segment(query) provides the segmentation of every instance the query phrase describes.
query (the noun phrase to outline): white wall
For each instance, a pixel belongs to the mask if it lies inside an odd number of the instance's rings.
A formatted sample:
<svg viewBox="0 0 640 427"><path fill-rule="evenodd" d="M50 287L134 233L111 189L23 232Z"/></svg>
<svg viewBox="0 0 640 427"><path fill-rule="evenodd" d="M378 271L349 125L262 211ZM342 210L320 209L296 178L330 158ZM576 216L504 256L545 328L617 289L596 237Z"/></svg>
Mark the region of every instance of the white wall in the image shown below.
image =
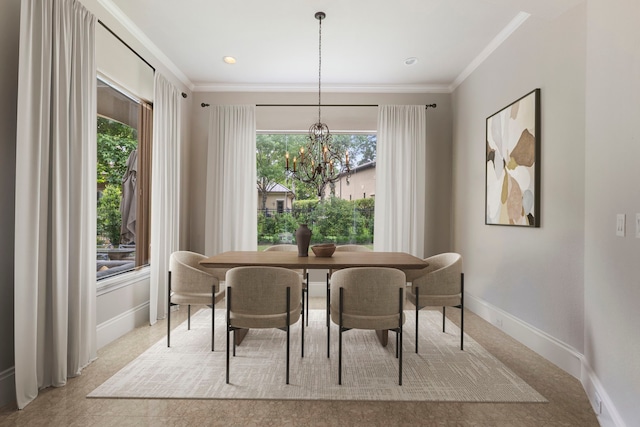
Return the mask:
<svg viewBox="0 0 640 427"><path fill-rule="evenodd" d="M640 300L639 239L634 239L631 224L640 208L639 168L640 148L634 123L640 115L640 31L636 24L640 9L637 1L589 0L551 21L531 17L454 92L454 248L465 256L465 283L472 306L496 324L502 322L501 315L519 326L508 331L581 379L592 404L601 399L603 408L599 419L602 425L635 425L640 417L637 401L640 396L640 336L636 330L640 317L636 302ZM484 225L485 118L536 87L541 88L542 132L541 227L536 230ZM615 214L624 212L630 222L625 238L615 237ZM570 358L578 360L578 370Z"/></svg>
<svg viewBox="0 0 640 427"><path fill-rule="evenodd" d="M106 279L101 283L102 287L97 290L96 312L97 338L97 348L99 349L137 327L149 324L149 295L150 289L149 268L134 273Z"/></svg>
<svg viewBox="0 0 640 427"><path fill-rule="evenodd" d="M98 23L95 28L96 38L96 67L100 76L126 90L137 98L144 100L148 102L153 102L154 94L154 70L139 58L126 46L104 26Z"/></svg>
<svg viewBox="0 0 640 427"><path fill-rule="evenodd" d="M477 69L454 93L454 249L464 254L465 289L472 295L499 308L582 352L583 348L583 320L584 149L585 9L580 7L550 23L532 17ZM485 140L486 118L535 88L541 88L541 189L541 228L528 228L485 225Z"/></svg>
<svg viewBox="0 0 640 427"><path fill-rule="evenodd" d="M589 0L588 5L586 112L586 194L585 227L585 339L584 351L588 362L627 426L638 425L640 418L640 335L638 328L640 321L640 239L635 238L635 216L640 210L640 141L637 125L640 118L640 28L637 21L640 16L640 3L636 0ZM620 213L627 215L626 237L615 237L616 215ZM614 412L612 419L618 421Z"/></svg>
<svg viewBox="0 0 640 427"><path fill-rule="evenodd" d="M0 101L0 207L0 256L0 340L2 344L0 352L0 407L15 398L13 375L14 357L13 301L14 293L14 250L15 216L14 212L15 182L15 150L17 99L20 0L2 0L0 4L0 57L3 63L0 69L0 86L2 90Z"/></svg>
<svg viewBox="0 0 640 427"><path fill-rule="evenodd" d="M369 94L323 93L323 104L437 104L437 108L427 110L427 160L425 164L428 180L427 185L425 254L429 255L450 250L450 245L451 161L451 95L442 93L424 94ZM209 108L201 108L200 103L218 104L317 104L317 93L223 93L196 92L192 101L194 110L191 119L192 137L190 141L190 173L189 184L191 195L189 206L190 241L189 246L193 251L204 252L205 190ZM318 107L257 107L256 122L257 130L283 130L308 132L309 126L317 121ZM377 107L322 107L322 120L328 124L332 132L363 130L377 130Z"/></svg>

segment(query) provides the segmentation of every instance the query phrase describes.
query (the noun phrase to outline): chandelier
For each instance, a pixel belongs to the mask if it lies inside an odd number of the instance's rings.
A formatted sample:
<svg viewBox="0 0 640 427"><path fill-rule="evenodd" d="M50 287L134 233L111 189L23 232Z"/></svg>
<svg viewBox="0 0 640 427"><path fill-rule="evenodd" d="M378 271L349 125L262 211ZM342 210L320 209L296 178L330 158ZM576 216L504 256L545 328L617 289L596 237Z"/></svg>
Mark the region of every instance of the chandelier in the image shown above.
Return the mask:
<svg viewBox="0 0 640 427"><path fill-rule="evenodd" d="M303 182L314 186L320 199L324 198L324 191L327 184L336 182L344 171L350 177L349 154L345 151L344 158L331 144L332 136L327 125L321 121L321 44L322 36L321 29L322 21L327 15L323 12L316 12L315 17L319 22L319 56L318 101L318 121L310 127L306 146L301 147L297 156L293 157L293 164L291 169L289 162L289 153L285 153L285 170L288 175Z"/></svg>

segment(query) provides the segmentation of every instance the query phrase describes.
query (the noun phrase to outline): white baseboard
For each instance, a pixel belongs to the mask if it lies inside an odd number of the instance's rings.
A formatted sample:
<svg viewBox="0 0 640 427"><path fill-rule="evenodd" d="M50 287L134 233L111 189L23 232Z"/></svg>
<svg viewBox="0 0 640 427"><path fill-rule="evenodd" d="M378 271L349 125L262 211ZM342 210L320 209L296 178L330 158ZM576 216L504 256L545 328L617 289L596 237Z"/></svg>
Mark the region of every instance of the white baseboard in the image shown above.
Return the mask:
<svg viewBox="0 0 640 427"><path fill-rule="evenodd" d="M581 381L584 388L589 398L593 408L598 417L599 424L603 427L627 427L625 423L617 410L610 397L593 371L588 363L584 359Z"/></svg>
<svg viewBox="0 0 640 427"><path fill-rule="evenodd" d="M13 366L0 373L0 407L4 406L12 402L15 402L15 370Z"/></svg>
<svg viewBox="0 0 640 427"><path fill-rule="evenodd" d="M465 292L465 307L525 345L576 378L581 379L583 355L575 349L552 336L524 322L516 317L485 301Z"/></svg>
<svg viewBox="0 0 640 427"><path fill-rule="evenodd" d="M148 301L122 313L117 316L97 325L97 348L99 349L136 328L149 323L149 303Z"/></svg>
<svg viewBox="0 0 640 427"><path fill-rule="evenodd" d="M131 309L97 326L97 347L100 348L106 345L137 327L148 324L149 320L149 301ZM0 407L15 401L15 369L12 367L0 372Z"/></svg>
<svg viewBox="0 0 640 427"><path fill-rule="evenodd" d="M608 394L582 354L571 346L544 332L491 304L465 292L465 307L474 313L528 347L566 372L580 380L602 427L626 427Z"/></svg>

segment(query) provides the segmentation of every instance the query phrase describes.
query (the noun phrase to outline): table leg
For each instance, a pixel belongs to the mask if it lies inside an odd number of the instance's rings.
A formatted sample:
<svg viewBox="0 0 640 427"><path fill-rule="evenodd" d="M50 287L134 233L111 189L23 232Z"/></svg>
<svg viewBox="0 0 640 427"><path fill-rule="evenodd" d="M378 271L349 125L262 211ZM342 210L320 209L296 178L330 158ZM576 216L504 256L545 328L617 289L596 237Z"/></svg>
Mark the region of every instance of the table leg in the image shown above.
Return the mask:
<svg viewBox="0 0 640 427"><path fill-rule="evenodd" d="M240 345L244 338L247 334L249 330L250 329L237 329L234 334L235 338L235 343L236 345Z"/></svg>
<svg viewBox="0 0 640 427"><path fill-rule="evenodd" d="M388 343L388 330L376 330L376 334L380 342L383 347L386 347Z"/></svg>

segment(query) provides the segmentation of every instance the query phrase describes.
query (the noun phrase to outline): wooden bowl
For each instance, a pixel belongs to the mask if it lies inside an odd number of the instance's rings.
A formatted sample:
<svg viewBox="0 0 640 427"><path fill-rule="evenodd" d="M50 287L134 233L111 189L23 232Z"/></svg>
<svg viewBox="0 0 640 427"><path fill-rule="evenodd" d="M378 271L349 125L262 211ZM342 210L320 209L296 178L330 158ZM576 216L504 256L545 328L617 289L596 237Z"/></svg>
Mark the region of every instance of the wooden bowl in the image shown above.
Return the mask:
<svg viewBox="0 0 640 427"><path fill-rule="evenodd" d="M336 247L335 244L331 243L329 244L319 244L311 246L311 248L316 257L331 257L335 251Z"/></svg>

